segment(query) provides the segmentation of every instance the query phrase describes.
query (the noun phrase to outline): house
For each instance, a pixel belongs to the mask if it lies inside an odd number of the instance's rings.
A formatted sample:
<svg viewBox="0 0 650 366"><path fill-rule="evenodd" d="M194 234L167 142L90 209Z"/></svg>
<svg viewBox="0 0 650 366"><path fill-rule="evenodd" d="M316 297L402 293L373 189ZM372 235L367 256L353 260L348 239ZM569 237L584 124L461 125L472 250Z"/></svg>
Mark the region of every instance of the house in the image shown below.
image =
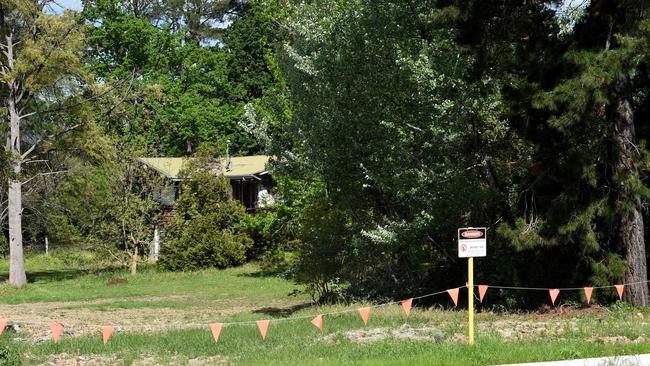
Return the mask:
<svg viewBox="0 0 650 366"><path fill-rule="evenodd" d="M238 157L221 158L218 165L221 172L230 181L232 198L241 202L246 208L247 212L253 212L274 202L271 194L272 180L266 168L270 157L262 155ZM169 217L174 215L174 205L179 194L180 182L192 178L181 174L192 158L147 157L138 159L145 168L152 169L162 175L172 183L161 189L156 200L163 204L162 221L154 227L154 237L150 253L150 259L157 260L160 248L160 229Z"/></svg>
<svg viewBox="0 0 650 366"><path fill-rule="evenodd" d="M269 157L264 155L222 158L219 165L222 174L229 179L231 186L231 197L241 202L246 207L247 211L252 212L268 203L272 199L269 193L272 185L272 180L266 169ZM175 158L153 157L151 158L140 158L139 161L143 163L145 167L153 169L164 176L174 184L161 192L159 200L163 205L172 207L179 193L178 189L180 182L192 178L180 175L192 158Z"/></svg>

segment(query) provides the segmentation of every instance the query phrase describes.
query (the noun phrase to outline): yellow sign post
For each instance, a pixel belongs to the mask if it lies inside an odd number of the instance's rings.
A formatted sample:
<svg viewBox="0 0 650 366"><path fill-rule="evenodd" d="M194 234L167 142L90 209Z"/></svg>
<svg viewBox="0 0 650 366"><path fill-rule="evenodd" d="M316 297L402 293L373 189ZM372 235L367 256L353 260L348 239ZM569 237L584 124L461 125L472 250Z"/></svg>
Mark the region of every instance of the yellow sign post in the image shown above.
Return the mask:
<svg viewBox="0 0 650 366"><path fill-rule="evenodd" d="M468 319L468 343L472 346L474 343L474 296L473 273L473 257L468 257Z"/></svg>
<svg viewBox="0 0 650 366"><path fill-rule="evenodd" d="M468 279L467 283L468 295L468 344L473 345L475 340L474 325L474 257L486 257L486 240L487 228L458 228L458 252L459 258L468 258Z"/></svg>

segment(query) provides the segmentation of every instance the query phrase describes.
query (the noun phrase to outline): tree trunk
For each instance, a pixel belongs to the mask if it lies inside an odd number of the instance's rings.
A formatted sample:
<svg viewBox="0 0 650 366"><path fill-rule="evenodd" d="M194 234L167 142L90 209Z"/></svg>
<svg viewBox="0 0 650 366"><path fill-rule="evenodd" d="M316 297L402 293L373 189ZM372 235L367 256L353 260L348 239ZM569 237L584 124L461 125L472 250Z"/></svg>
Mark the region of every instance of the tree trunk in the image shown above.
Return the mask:
<svg viewBox="0 0 650 366"><path fill-rule="evenodd" d="M9 238L10 244L10 266L9 281L11 286L18 288L26 285L26 275L24 267L24 262L22 236L22 221L21 182L12 178L9 182L8 205Z"/></svg>
<svg viewBox="0 0 650 366"><path fill-rule="evenodd" d="M10 129L6 149L11 154L11 163L13 170L13 175L9 178L8 199L8 216L9 232L10 262L9 281L11 286L19 288L26 284L26 276L24 266L23 246L22 235L22 184L20 180L21 167L20 126L20 118L16 103L18 92L18 86L15 78L8 81L9 90L9 94L7 98L7 107L9 114L9 119ZM8 69L13 71L14 67L13 52L13 40L11 36L6 36L7 63Z"/></svg>
<svg viewBox="0 0 650 366"><path fill-rule="evenodd" d="M131 258L130 271L131 275L136 275L137 273L138 254L138 250L137 245L134 249L134 251L132 255L131 253Z"/></svg>
<svg viewBox="0 0 650 366"><path fill-rule="evenodd" d="M154 236L153 241L152 241L150 250L149 259L153 262L157 261L159 257L160 247L160 227L161 226L157 225L154 228Z"/></svg>
<svg viewBox="0 0 650 366"><path fill-rule="evenodd" d="M628 266L624 275L624 282L630 284L624 288L623 300L635 306L647 306L648 300L647 272L646 255L644 236L644 224L641 212L641 199L631 186L630 180L639 180L639 173L634 164L634 158L637 154L634 118L629 83L624 77L615 82L614 90L615 106L614 115L616 131L615 138L618 156L614 169L619 181L616 206L619 211L618 233L617 233L619 248L626 261Z"/></svg>

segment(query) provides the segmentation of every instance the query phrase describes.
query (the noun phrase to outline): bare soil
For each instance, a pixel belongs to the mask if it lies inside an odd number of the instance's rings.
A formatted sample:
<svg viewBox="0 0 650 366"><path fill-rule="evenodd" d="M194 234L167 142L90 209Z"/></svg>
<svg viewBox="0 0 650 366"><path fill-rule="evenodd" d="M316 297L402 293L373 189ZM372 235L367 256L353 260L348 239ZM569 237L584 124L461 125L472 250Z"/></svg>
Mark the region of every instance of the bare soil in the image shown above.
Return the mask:
<svg viewBox="0 0 650 366"><path fill-rule="evenodd" d="M178 329L195 328L211 322L217 321L219 317L254 311L257 308L244 306L224 307L216 301L212 303L203 303L193 307L163 307L113 308L109 311L104 311L93 308L83 308L89 305L113 304L125 299L109 299L87 301L49 302L19 304L15 305L0 304L0 313L10 318L10 327L8 331L19 331L22 338L36 343L50 340L50 331L49 324L54 320L63 323L65 327L63 337L74 337L92 334L100 334L102 326L115 325L117 332L150 332L173 328ZM148 296L128 298L129 301L145 302L187 300L187 296L174 296L158 297Z"/></svg>
<svg viewBox="0 0 650 366"><path fill-rule="evenodd" d="M50 356L38 366L123 366L125 362L111 355L99 355L95 354L81 355L63 353ZM153 355L143 355L141 359L131 364L133 366L152 366L175 365L202 366L209 366L214 365L219 366L232 365L227 357L219 355L213 356L207 356L190 359L186 359L178 356L173 356L166 359L161 359L157 356Z"/></svg>

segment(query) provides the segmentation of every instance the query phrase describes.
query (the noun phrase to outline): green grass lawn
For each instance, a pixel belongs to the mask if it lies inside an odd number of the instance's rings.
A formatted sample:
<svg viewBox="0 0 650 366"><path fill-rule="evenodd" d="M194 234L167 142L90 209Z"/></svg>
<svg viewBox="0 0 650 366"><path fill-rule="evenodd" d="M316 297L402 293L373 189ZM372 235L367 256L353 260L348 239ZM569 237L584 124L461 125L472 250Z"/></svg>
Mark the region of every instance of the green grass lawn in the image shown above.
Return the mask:
<svg viewBox="0 0 650 366"><path fill-rule="evenodd" d="M202 271L187 273L163 273L148 269L134 277L120 271L95 274L65 266L58 258L35 256L28 259L28 269L33 280L25 289L16 290L4 285L0 288L0 317L28 319L32 316L54 320L64 315L67 333L59 344L35 339L26 332L6 333L0 337L0 363L15 356L27 364L72 364L79 359L81 365L227 364L244 365L385 365L479 365L644 353L650 353L650 342L646 338L650 329L650 311L620 306L544 314L534 313L500 314L485 311L477 314L477 342L473 347L466 344L465 311L415 308L407 319L398 304L372 309L369 325L364 326L355 310L362 304L312 307L305 295L287 296L296 288L292 283L277 277L260 275L256 266L251 264L235 269ZM189 329L173 329L176 324L251 321L272 318L267 338L263 341L255 324L234 324L224 327L219 342L214 342L207 326ZM103 345L100 333L102 319L111 317L122 326L122 331L114 334L107 346ZM148 330L143 328L152 317L162 318L175 316L159 330ZM313 314L341 312L324 318L324 333L308 322ZM127 279L127 284L108 286L105 282L116 277ZM74 322L87 325L78 334ZM133 326L123 324L131 317ZM6 272L6 265L0 268L0 275Z"/></svg>

